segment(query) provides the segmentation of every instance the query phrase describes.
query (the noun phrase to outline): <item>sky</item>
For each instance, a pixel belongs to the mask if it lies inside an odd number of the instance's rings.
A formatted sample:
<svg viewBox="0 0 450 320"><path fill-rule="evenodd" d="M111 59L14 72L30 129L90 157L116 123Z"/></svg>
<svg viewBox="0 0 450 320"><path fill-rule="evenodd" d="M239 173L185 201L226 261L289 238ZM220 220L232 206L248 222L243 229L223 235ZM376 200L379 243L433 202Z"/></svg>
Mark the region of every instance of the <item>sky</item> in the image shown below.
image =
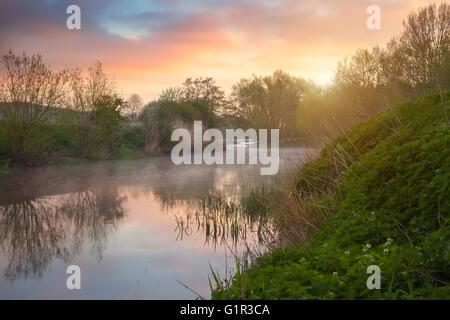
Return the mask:
<svg viewBox="0 0 450 320"><path fill-rule="evenodd" d="M331 81L338 61L351 54L358 48L369 48L378 44L382 45L401 31L402 21L411 11L428 4L444 2L436 0L218 0L109 0L105 1L77 0L0 0L0 55L11 49L16 52L41 53L46 63L57 69L79 67L85 69L98 61L102 62L105 70L115 81L119 92L125 96L137 92L145 101L154 100L163 88L180 85L187 77L213 77L228 93L235 82L252 75L268 75L279 68L293 75L325 84ZM67 15L66 10L73 3L81 8L81 30L69 30L66 26ZM365 24L369 16L366 9L371 5L378 5L381 11L381 30L369 30Z"/></svg>

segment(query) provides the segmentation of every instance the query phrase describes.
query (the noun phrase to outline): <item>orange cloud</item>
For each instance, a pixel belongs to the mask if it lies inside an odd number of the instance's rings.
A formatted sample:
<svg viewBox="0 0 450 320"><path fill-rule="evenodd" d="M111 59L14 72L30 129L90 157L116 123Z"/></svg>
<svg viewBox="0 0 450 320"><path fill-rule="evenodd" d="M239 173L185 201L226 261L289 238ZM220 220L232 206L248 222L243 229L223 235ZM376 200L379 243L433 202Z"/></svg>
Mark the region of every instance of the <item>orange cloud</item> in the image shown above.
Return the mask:
<svg viewBox="0 0 450 320"><path fill-rule="evenodd" d="M114 78L124 94L135 92L142 94L146 100L154 99L163 88L179 84L188 76L212 76L227 90L242 77L246 77L252 74L266 74L278 69L323 83L331 79L337 62L360 47L369 47L383 43L400 32L401 22L411 10L434 2L430 0L381 0L377 2L381 9L382 29L376 32L366 29L367 7L373 2L356 0L347 1L317 0L298 1L288 0L242 1L238 0L212 1L206 4L195 1L171 1L170 6L160 1L136 1L126 6L119 0L96 2L80 1L83 17L81 31L70 31L65 28L65 7L69 2L64 0L55 4L19 1L2 1L0 16L0 49L42 53L46 61L56 67L86 67L98 60L102 61L106 69Z"/></svg>

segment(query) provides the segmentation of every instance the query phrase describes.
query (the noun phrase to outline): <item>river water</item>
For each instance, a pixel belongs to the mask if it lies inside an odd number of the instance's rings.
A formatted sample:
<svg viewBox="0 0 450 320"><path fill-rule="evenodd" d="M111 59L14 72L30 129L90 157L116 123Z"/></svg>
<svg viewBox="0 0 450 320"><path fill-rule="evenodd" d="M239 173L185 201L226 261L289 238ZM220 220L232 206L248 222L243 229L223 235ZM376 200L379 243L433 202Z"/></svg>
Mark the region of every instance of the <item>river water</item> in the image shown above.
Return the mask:
<svg viewBox="0 0 450 320"><path fill-rule="evenodd" d="M239 239L228 239L227 229L202 218L202 199L212 194L220 194L229 197L237 196L246 188L273 181L274 176L261 176L258 165L173 165L169 157L157 157L137 160L99 162L77 165L14 170L5 176L0 176L0 299L194 299L199 295L205 298L211 297L208 279L211 267L222 275L230 271L232 263L231 253L240 250L243 245ZM281 169L300 163L311 150L304 148L280 148ZM81 290L68 290L65 282L69 276L66 272L69 265L79 265L81 273ZM257 239L250 225L245 240Z"/></svg>

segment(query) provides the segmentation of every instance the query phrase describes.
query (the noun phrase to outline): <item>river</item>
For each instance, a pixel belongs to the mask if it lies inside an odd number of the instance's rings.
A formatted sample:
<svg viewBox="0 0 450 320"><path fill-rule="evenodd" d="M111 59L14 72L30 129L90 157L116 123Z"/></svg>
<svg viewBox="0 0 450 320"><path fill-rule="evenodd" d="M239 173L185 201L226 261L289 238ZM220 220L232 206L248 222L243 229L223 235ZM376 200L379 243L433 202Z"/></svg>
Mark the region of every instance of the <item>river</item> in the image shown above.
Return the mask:
<svg viewBox="0 0 450 320"><path fill-rule="evenodd" d="M269 182L275 178L271 176L260 176L259 165L173 165L168 157L155 157L139 160L109 161L67 166L55 166L27 169L15 169L0 179L0 299L195 299L199 296L210 298L210 288L208 282L211 267L222 275L233 269L232 252L241 250L240 237L230 239L227 229L202 219L202 199L213 193L235 198L245 188ZM304 148L280 148L281 169L300 163L311 150ZM68 265L79 265L81 273L81 290L69 290L66 286ZM246 241L257 241L250 225L246 235Z"/></svg>

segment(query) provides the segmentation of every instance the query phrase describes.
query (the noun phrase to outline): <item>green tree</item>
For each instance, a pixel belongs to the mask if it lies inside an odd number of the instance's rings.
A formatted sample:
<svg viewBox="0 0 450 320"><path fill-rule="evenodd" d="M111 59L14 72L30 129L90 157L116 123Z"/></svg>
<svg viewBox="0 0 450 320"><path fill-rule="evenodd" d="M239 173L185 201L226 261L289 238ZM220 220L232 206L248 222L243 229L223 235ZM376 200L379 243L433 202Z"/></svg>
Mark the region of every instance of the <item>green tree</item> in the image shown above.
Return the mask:
<svg viewBox="0 0 450 320"><path fill-rule="evenodd" d="M280 128L280 135L291 136L296 132L297 126L296 117L306 82L302 79L296 78L280 70L274 72L272 76L259 77L255 76L249 79L242 79L232 87L232 104L229 109L232 114L245 119L250 126L257 128Z"/></svg>
<svg viewBox="0 0 450 320"><path fill-rule="evenodd" d="M212 127L216 125L217 118L212 107L202 101L184 102L176 102L163 100L152 102L146 106L141 116L141 120L143 124L146 149L147 153L159 153L169 151L172 145L170 137L174 129L184 127L182 128L192 129L193 122L197 120L202 121L204 128Z"/></svg>
<svg viewBox="0 0 450 320"><path fill-rule="evenodd" d="M119 147L121 143L121 121L122 117L121 113L126 104L122 99L115 96L102 96L95 102L94 107L90 115L93 126L90 131L91 145L102 149L108 156L114 149Z"/></svg>

